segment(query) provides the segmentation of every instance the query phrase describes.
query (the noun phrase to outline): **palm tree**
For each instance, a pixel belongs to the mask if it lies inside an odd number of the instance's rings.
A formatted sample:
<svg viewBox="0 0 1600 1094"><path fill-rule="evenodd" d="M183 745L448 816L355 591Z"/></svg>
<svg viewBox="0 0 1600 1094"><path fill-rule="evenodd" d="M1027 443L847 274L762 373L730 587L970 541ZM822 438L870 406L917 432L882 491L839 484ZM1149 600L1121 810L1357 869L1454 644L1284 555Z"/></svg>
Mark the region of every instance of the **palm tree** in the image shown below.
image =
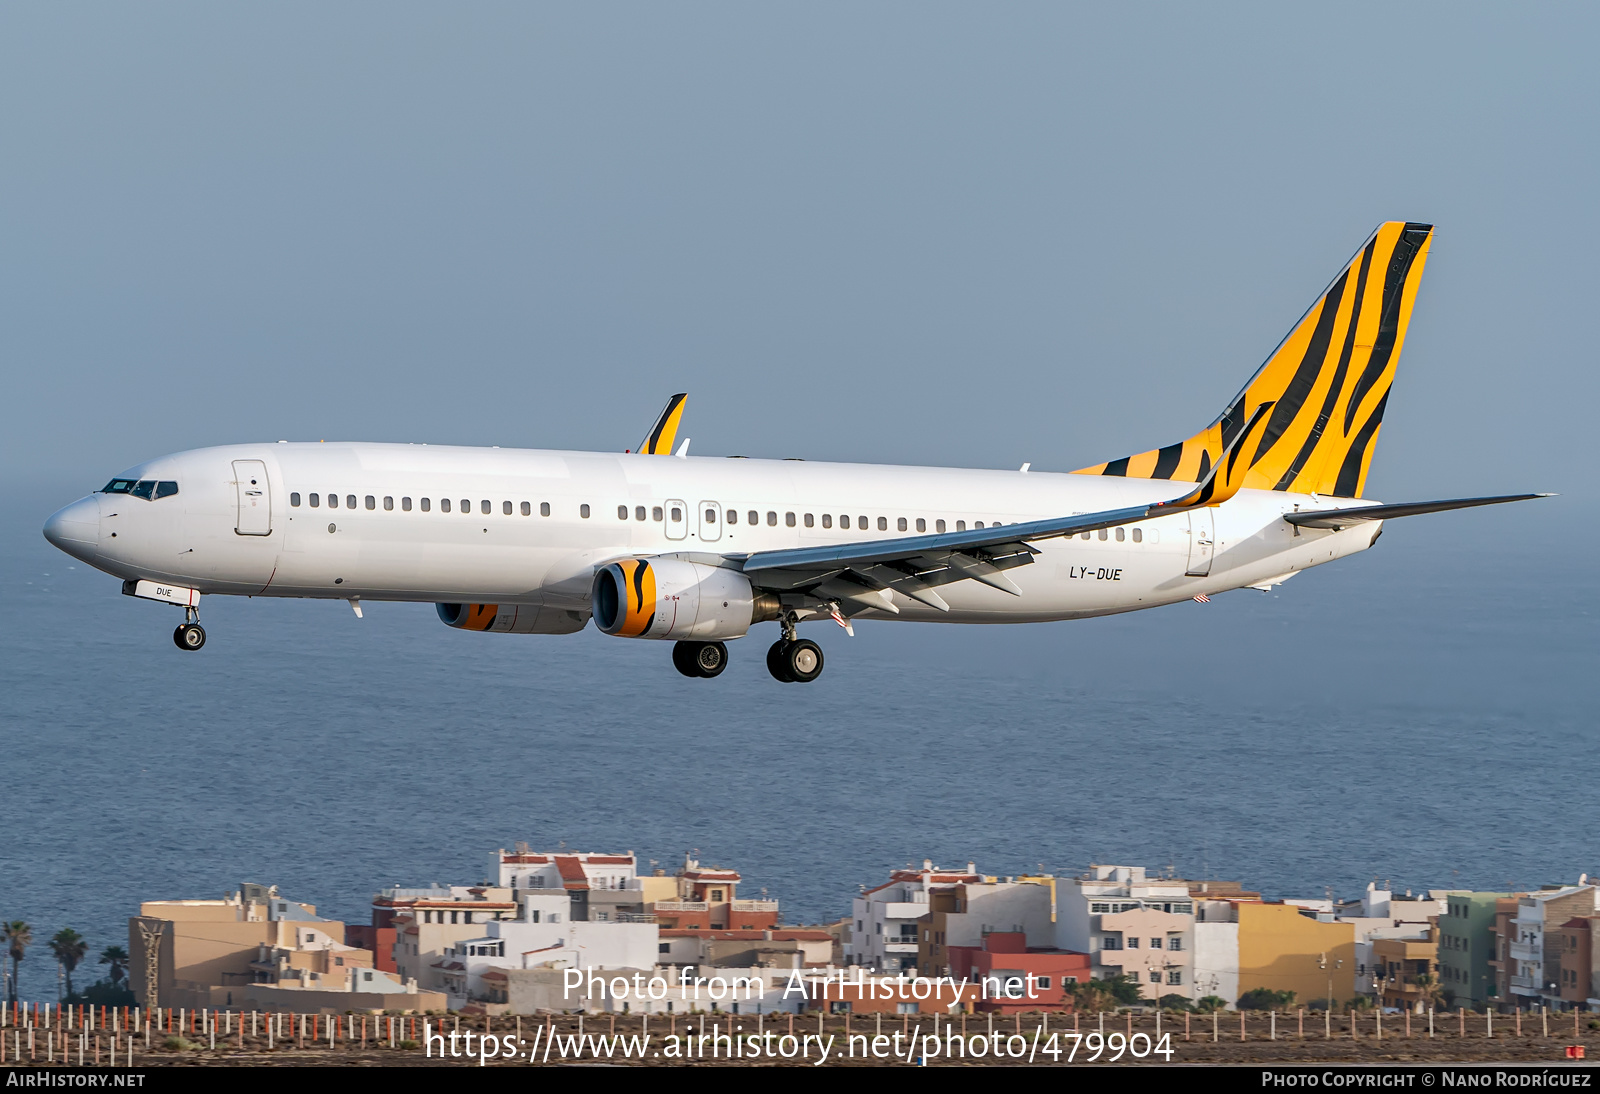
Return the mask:
<svg viewBox="0 0 1600 1094"><path fill-rule="evenodd" d="M70 997L73 993L71 978L73 971L86 955L88 950L87 943L80 934L71 928L64 928L49 939L49 947L65 972L66 994Z"/></svg>
<svg viewBox="0 0 1600 1094"><path fill-rule="evenodd" d="M1413 977L1412 982L1419 990L1421 1003L1426 1007L1436 1009L1444 998L1445 992L1437 974L1431 971L1425 974Z"/></svg>
<svg viewBox="0 0 1600 1094"><path fill-rule="evenodd" d="M5 944L12 966L9 989L10 1001L14 1006L18 1000L18 965L25 955L26 947L32 942L31 927L24 921L0 922L0 942Z"/></svg>
<svg viewBox="0 0 1600 1094"><path fill-rule="evenodd" d="M99 957L99 964L110 964L109 977L114 985L120 985L125 978L129 958L126 950L118 945L105 947Z"/></svg>

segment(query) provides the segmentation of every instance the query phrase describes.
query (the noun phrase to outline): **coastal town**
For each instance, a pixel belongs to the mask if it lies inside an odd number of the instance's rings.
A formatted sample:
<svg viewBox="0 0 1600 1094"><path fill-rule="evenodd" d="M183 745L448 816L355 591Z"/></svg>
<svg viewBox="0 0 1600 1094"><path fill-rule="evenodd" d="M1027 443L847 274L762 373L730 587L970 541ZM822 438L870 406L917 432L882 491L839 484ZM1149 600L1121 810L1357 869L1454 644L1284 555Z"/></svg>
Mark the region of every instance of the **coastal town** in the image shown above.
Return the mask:
<svg viewBox="0 0 1600 1094"><path fill-rule="evenodd" d="M54 1001L132 1004L148 1010L485 1015L579 1014L646 1015L908 1015L1251 1011L1544 1013L1600 1010L1600 886L1584 874L1525 892L1395 891L1375 882L1353 897L1267 899L1235 882L1189 880L1137 866L1097 865L1077 876L984 874L978 864L906 866L840 896L850 912L824 925L784 925L779 901L747 896L741 871L686 856L675 871L641 865L633 852L538 851L522 844L490 854L476 883L385 888L374 894L367 922L343 923L273 886L249 883L215 898L145 900L129 920L127 946L106 947L109 977L73 995L71 973L89 952L85 942L45 948L66 975L51 974ZM28 924L3 922L8 1002L43 996L38 987L19 995L20 972L34 961Z"/></svg>

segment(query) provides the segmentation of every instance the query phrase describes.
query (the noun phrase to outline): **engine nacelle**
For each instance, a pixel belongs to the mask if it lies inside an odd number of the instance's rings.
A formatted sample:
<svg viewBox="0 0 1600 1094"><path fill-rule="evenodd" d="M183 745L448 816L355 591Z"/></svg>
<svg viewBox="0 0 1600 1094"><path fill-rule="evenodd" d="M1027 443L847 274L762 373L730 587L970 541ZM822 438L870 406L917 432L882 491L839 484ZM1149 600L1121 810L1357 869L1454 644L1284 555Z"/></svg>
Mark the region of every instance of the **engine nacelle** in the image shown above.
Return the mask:
<svg viewBox="0 0 1600 1094"><path fill-rule="evenodd" d="M451 628L488 632L530 634L568 634L580 631L587 625L587 617L580 612L530 605L456 604L439 603L435 605L440 619Z"/></svg>
<svg viewBox="0 0 1600 1094"><path fill-rule="evenodd" d="M626 559L605 565L595 577L590 605L598 628L608 634L624 637L669 640L723 640L743 637L753 622L777 618L778 602L771 594L756 594L747 578L739 571L675 559Z"/></svg>

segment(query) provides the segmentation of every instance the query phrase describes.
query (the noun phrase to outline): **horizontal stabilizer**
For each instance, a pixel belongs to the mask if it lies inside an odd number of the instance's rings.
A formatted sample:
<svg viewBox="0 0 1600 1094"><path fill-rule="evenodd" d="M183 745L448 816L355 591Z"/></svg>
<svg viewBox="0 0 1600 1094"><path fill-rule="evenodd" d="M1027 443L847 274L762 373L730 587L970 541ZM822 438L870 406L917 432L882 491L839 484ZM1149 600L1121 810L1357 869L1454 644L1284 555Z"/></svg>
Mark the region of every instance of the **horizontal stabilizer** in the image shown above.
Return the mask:
<svg viewBox="0 0 1600 1094"><path fill-rule="evenodd" d="M1284 520L1300 527L1339 529L1363 522L1424 514L1554 496L1550 494L1526 494L1392 504L1321 510L1299 511L1284 514Z"/></svg>

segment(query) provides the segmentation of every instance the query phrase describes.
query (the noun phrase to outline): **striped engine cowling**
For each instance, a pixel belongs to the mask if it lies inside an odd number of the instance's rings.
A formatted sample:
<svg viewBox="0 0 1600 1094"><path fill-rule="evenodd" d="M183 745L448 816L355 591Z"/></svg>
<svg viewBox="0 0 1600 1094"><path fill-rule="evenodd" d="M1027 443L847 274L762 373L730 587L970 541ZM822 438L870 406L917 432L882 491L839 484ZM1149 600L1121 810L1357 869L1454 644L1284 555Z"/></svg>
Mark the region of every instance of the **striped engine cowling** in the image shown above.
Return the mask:
<svg viewBox="0 0 1600 1094"><path fill-rule="evenodd" d="M607 564L596 574L590 603L597 626L602 632L621 637L672 640L722 640L742 637L756 620L774 618L770 597L756 597L747 578L739 571L678 559L624 559Z"/></svg>

